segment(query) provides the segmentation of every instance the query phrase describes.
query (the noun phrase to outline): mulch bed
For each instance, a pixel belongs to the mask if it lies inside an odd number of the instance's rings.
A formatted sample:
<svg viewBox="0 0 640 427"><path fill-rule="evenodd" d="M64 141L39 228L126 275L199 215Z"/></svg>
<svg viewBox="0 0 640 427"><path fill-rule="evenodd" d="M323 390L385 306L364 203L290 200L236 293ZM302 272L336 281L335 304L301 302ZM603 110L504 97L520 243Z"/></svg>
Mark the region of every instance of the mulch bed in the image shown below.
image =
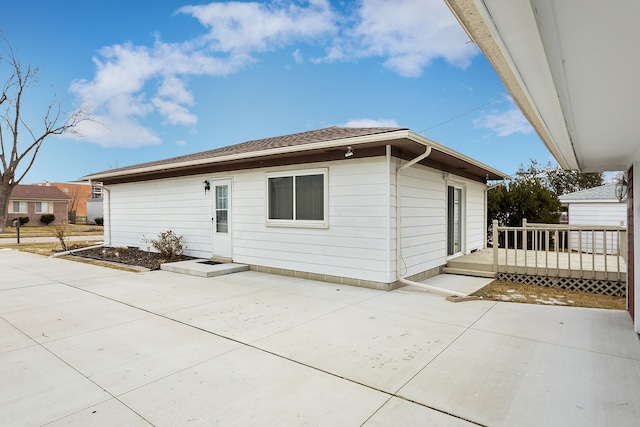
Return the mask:
<svg viewBox="0 0 640 427"><path fill-rule="evenodd" d="M73 253L74 256L101 261L114 262L129 265L147 268L151 270L156 270L160 269L160 265L167 262L175 262L195 259L196 258L184 255L179 256L172 260L168 260L158 253L144 251L137 248L125 247L104 247L85 250Z"/></svg>

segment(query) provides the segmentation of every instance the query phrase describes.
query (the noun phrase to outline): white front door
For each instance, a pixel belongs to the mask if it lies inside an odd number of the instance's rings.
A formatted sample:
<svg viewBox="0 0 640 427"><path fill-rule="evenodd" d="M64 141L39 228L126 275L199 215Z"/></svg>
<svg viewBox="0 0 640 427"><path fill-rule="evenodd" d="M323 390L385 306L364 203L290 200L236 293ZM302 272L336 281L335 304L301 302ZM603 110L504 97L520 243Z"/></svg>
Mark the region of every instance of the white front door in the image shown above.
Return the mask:
<svg viewBox="0 0 640 427"><path fill-rule="evenodd" d="M232 224L232 202L231 191L232 183L231 179L225 179L215 180L211 180L211 187L213 199L212 232L212 256L228 258L232 258L232 242L231 238Z"/></svg>

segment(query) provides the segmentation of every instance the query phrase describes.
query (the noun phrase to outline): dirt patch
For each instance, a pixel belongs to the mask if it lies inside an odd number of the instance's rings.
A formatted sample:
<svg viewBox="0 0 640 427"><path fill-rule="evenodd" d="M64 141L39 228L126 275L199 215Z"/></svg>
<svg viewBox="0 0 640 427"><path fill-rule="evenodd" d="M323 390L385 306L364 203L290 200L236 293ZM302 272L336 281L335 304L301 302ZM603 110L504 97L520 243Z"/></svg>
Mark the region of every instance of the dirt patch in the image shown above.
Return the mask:
<svg viewBox="0 0 640 427"><path fill-rule="evenodd" d="M498 280L471 294L489 300L547 305L569 306L626 310L626 297L616 297L585 292L573 291L527 284L522 284Z"/></svg>
<svg viewBox="0 0 640 427"><path fill-rule="evenodd" d="M73 256L83 258L100 261L111 262L146 268L151 270L155 270L159 269L161 264L169 262L175 262L195 259L196 258L184 255L179 256L172 260L168 260L158 253L149 251L144 251L137 248L125 247L104 247L85 250L73 253Z"/></svg>

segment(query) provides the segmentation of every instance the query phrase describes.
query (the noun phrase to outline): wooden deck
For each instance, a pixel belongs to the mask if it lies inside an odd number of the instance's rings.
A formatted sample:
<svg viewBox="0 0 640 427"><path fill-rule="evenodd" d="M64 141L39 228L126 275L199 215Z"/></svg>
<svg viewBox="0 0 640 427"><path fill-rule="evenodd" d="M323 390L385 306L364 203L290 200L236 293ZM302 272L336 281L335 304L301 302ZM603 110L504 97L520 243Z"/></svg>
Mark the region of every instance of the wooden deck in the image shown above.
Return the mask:
<svg viewBox="0 0 640 427"><path fill-rule="evenodd" d="M481 272L508 273L542 276L579 278L618 281L626 281L627 266L623 257L616 255L588 254L573 252L549 252L541 251L505 249L498 249L497 269L494 265L494 256L493 249L489 248L456 258L448 261L447 269L464 270Z"/></svg>

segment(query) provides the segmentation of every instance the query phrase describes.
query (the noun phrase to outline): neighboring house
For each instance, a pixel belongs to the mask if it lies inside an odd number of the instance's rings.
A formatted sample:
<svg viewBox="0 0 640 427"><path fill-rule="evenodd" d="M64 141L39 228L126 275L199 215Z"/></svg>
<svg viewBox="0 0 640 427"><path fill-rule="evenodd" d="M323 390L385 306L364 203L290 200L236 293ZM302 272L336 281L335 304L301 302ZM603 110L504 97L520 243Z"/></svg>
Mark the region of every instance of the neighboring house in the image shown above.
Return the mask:
<svg viewBox="0 0 640 427"><path fill-rule="evenodd" d="M100 183L77 182L43 182L34 185L43 186L51 186L56 187L63 191L70 199L68 208L69 210L69 219L71 223L82 222L92 223L95 222L95 217L102 217L102 191Z"/></svg>
<svg viewBox="0 0 640 427"><path fill-rule="evenodd" d="M635 233L634 224L640 224L640 185L634 185L634 177L640 169L640 154L637 124L638 114L640 55L628 52L637 52L640 41L637 19L640 14L640 2L636 0L622 0L611 2L592 0L565 0L559 1L537 0L445 0L474 43L483 51L519 107L561 166L586 172L624 170L626 177L622 187L627 190L628 258L627 308L634 322L634 330L640 334L640 293L636 292L635 284L640 278L640 251L636 252L634 247L640 247L640 233Z"/></svg>
<svg viewBox="0 0 640 427"><path fill-rule="evenodd" d="M42 225L40 220L42 215L47 214L52 214L56 217L53 224L68 224L68 204L70 201L70 197L56 187L52 187L33 185L16 185L13 190L10 197L9 202L7 222L6 226L11 226L14 219L21 217L29 217L29 222L25 225L30 226Z"/></svg>
<svg viewBox="0 0 640 427"><path fill-rule="evenodd" d="M502 180L505 174L405 129L399 128L331 128L253 141L185 156L105 171L84 178L104 182L105 241L112 246L134 246L146 248L143 238L154 238L161 232L170 229L183 237L189 255L206 258L216 257L250 265L254 269L384 289L398 286L400 278L419 278L437 274L448 258L485 247L486 201L487 180Z"/></svg>
<svg viewBox="0 0 640 427"><path fill-rule="evenodd" d="M605 185L559 196L560 203L567 208L567 214L568 224L574 226L626 226L627 206L619 201L615 194L615 183ZM576 249L580 248L584 252L590 253L594 251L598 253L604 253L602 233L582 232L579 240L577 233L572 233L572 248ZM607 254L620 254L619 245L627 239L619 239L616 232L607 233Z"/></svg>

